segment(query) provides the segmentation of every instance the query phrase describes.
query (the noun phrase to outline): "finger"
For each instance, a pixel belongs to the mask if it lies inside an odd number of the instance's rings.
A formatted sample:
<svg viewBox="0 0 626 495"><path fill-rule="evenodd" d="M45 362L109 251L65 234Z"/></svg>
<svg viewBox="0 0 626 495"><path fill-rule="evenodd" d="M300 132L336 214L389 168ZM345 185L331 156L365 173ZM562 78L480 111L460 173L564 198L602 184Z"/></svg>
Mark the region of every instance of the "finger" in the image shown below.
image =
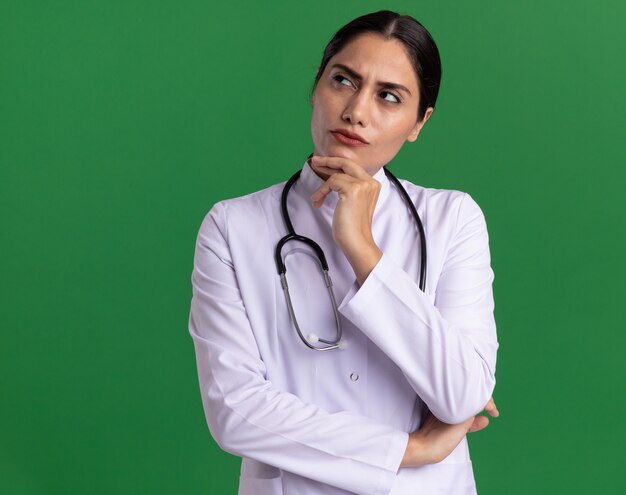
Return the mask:
<svg viewBox="0 0 626 495"><path fill-rule="evenodd" d="M479 431L487 427L489 423L489 418L485 416L480 415L476 415L478 416L475 416L474 420L468 431L469 432L474 432Z"/></svg>
<svg viewBox="0 0 626 495"><path fill-rule="evenodd" d="M493 417L497 417L499 416L499 412L495 403L493 399L493 397L491 397L488 403L485 405L484 410L488 413Z"/></svg>
<svg viewBox="0 0 626 495"><path fill-rule="evenodd" d="M342 170L319 165L311 164L312 168L316 171L327 176L331 176L335 174L341 174L345 173Z"/></svg>
<svg viewBox="0 0 626 495"><path fill-rule="evenodd" d="M333 191L340 192L344 190L352 184L358 181L357 180L345 174L337 174L334 176L330 177L315 191L311 195L311 199L313 203L313 206L317 208L321 206L330 192Z"/></svg>
<svg viewBox="0 0 626 495"><path fill-rule="evenodd" d="M317 168L320 167L324 167L335 172L342 172L357 178L371 178L371 175L360 166L351 160L343 157L314 155L311 159L311 163Z"/></svg>
<svg viewBox="0 0 626 495"><path fill-rule="evenodd" d="M316 171L328 176L339 173L343 173L343 170L335 168L328 167L314 162L312 155L307 161L311 167Z"/></svg>

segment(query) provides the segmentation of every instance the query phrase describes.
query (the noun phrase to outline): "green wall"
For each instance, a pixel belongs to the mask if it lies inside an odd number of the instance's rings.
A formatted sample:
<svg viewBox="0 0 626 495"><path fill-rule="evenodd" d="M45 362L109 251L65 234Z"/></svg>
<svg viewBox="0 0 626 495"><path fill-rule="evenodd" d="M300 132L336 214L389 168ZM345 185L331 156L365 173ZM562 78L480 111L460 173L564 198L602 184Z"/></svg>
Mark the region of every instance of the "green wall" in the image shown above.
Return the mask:
<svg viewBox="0 0 626 495"><path fill-rule="evenodd" d="M623 493L625 481L623 466L624 424L624 226L625 34L626 3L619 1L398 1L232 2L136 0L100 1L2 1L0 9L0 494L35 494L236 493L239 459L220 451L208 433L201 406L192 341L187 331L194 243L200 222L213 203L285 180L311 151L309 91L324 45L338 27L360 14L386 7L412 15L425 24L441 48L444 72L437 110L414 145L407 145L389 166L396 174L426 186L471 192L485 213L490 233L500 347L495 398L502 415L485 430L469 436L479 494Z"/></svg>

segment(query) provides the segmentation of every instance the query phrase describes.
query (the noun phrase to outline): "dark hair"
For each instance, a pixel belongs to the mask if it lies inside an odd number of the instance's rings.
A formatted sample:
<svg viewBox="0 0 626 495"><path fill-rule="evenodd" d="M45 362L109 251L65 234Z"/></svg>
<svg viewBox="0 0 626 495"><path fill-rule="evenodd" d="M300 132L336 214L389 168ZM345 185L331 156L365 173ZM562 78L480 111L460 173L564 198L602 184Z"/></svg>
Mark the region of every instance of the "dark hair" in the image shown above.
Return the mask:
<svg viewBox="0 0 626 495"><path fill-rule="evenodd" d="M358 36L365 33L377 33L388 39L396 39L402 42L413 65L418 81L420 101L418 111L418 121L422 120L428 107L434 107L438 95L442 71L440 58L438 49L430 34L423 25L409 15L403 15L387 10L382 10L377 12L366 14L351 21L336 32L325 48L320 66L311 90L312 95L329 60L336 54L349 42Z"/></svg>

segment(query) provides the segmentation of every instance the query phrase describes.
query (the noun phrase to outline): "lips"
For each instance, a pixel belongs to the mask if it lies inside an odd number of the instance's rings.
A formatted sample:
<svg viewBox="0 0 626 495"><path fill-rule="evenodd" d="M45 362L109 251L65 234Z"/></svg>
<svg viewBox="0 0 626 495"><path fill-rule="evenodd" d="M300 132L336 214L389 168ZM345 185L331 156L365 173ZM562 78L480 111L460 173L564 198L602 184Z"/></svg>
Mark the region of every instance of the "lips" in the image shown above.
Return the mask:
<svg viewBox="0 0 626 495"><path fill-rule="evenodd" d="M358 145L363 145L370 144L364 138L357 134L349 131L345 129L334 129L329 132L334 134L337 139L347 144Z"/></svg>

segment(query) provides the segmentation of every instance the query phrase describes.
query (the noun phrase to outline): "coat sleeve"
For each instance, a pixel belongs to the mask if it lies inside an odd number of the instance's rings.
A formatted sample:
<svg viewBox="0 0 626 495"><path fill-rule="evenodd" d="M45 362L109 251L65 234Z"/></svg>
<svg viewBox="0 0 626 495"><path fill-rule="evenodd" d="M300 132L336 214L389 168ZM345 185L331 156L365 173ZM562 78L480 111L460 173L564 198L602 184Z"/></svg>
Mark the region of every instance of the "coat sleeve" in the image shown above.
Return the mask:
<svg viewBox="0 0 626 495"><path fill-rule="evenodd" d="M391 489L408 442L408 433L359 415L345 411L330 413L313 404L304 402L297 396L280 390L265 378L266 373L237 283L236 269L233 265L225 235L224 207L218 202L204 218L197 237L191 282L193 291L189 319L189 331L194 344L200 389L204 410L210 432L220 448L232 454L249 458L324 483L359 494L387 494Z"/></svg>
<svg viewBox="0 0 626 495"><path fill-rule="evenodd" d="M400 367L412 387L437 418L449 424L457 424L482 411L494 390L497 343L492 288L493 280L485 219L478 205L468 194L464 194L459 207L457 225L449 246L437 285L435 306L408 274L384 254L362 285L354 284L339 306L339 311L360 329L393 361Z"/></svg>

